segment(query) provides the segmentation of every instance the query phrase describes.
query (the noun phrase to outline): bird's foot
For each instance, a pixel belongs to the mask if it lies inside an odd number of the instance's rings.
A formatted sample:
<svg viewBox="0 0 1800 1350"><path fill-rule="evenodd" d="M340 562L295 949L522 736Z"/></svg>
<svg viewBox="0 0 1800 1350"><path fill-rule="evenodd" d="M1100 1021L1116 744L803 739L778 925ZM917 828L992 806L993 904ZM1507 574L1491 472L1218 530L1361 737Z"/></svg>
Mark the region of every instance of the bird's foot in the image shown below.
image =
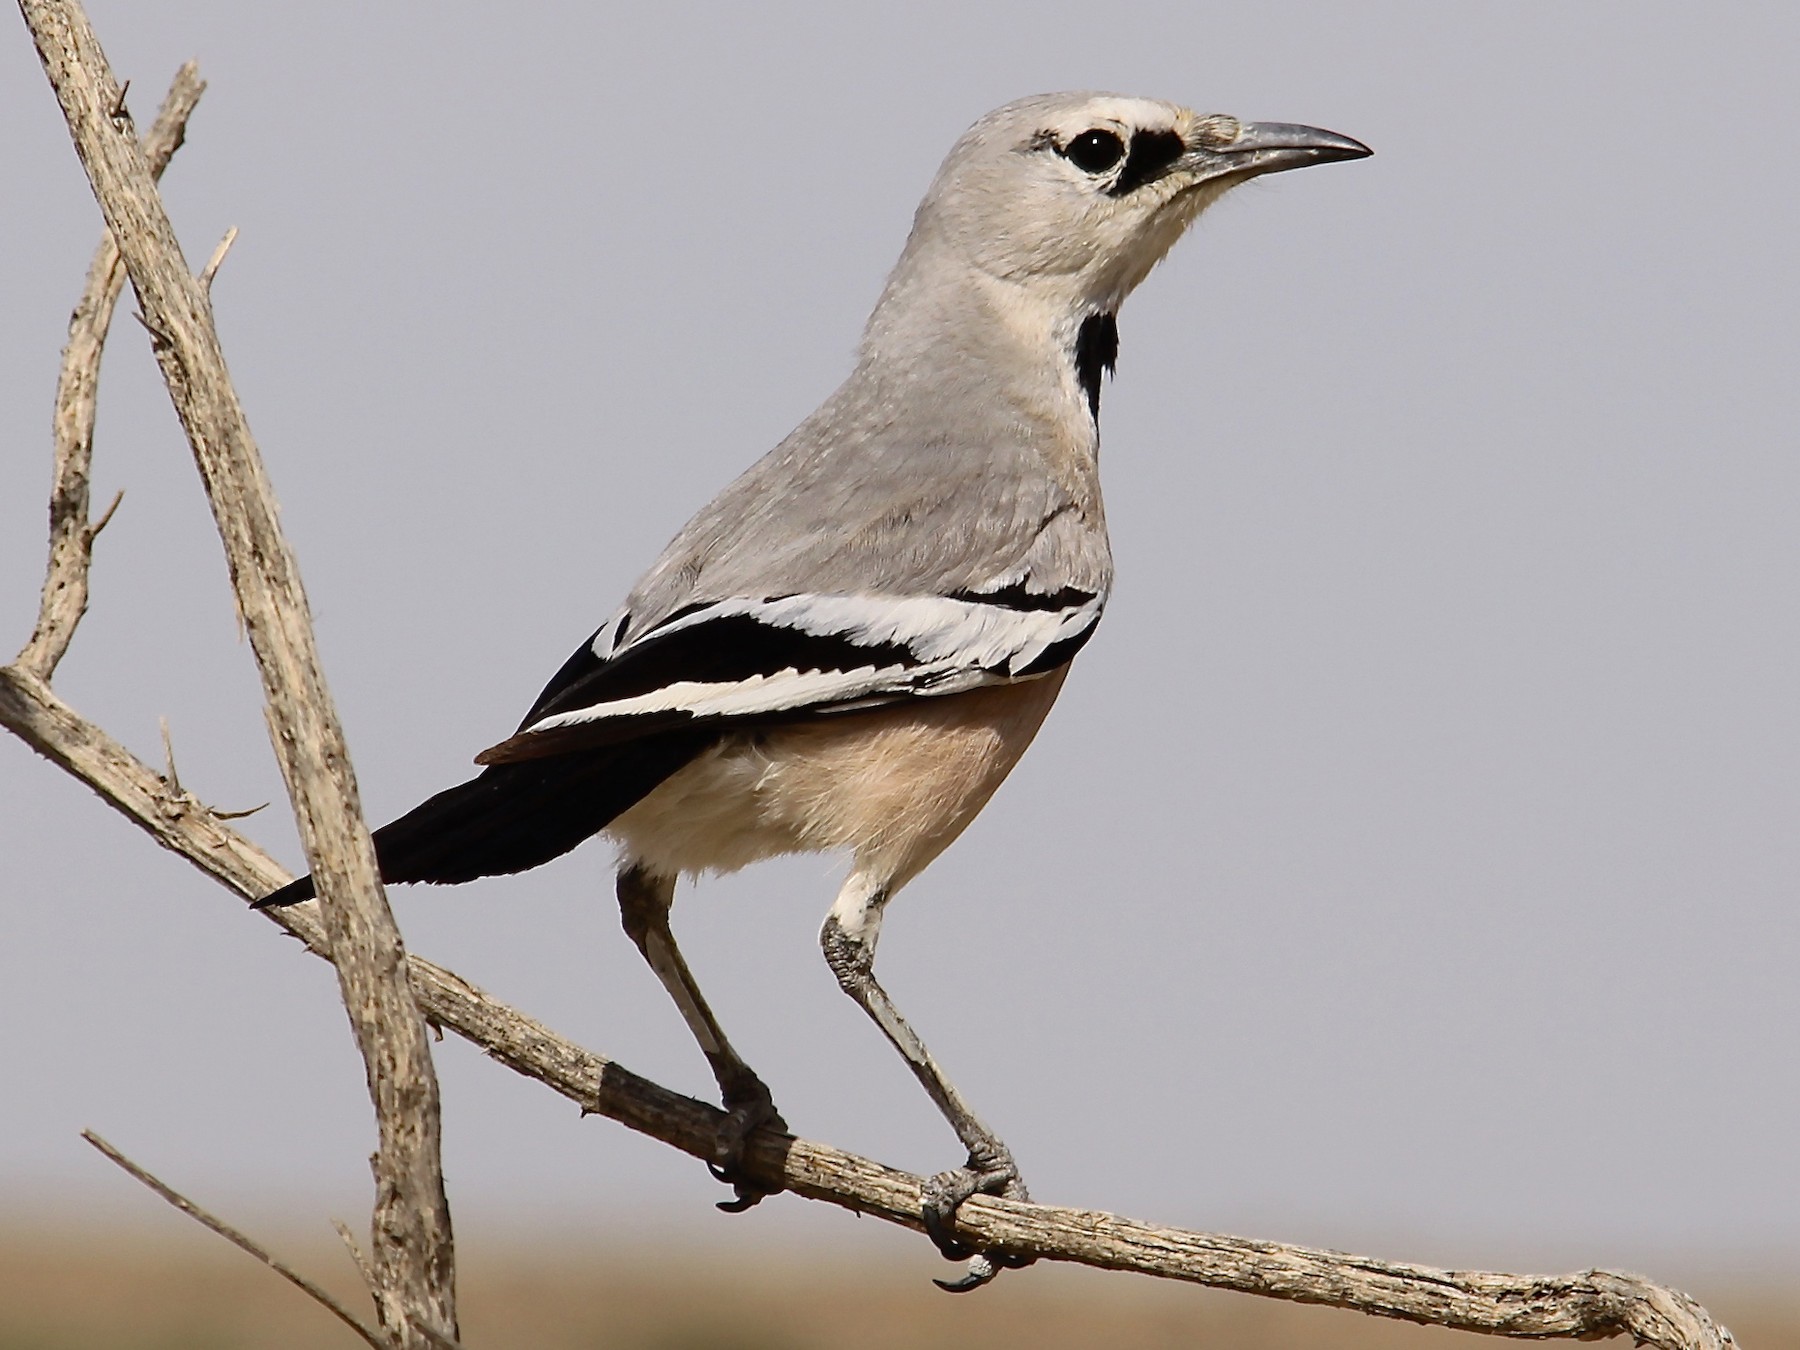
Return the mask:
<svg viewBox="0 0 1800 1350"><path fill-rule="evenodd" d="M744 1175L743 1162L748 1139L756 1130L766 1127L781 1133L789 1132L786 1123L775 1107L769 1089L752 1073L747 1078L735 1081L724 1090L725 1119L721 1124L708 1167L716 1179L734 1187L734 1200L718 1202L717 1208L728 1213L741 1213L784 1188L779 1185L769 1188Z"/></svg>
<svg viewBox="0 0 1800 1350"><path fill-rule="evenodd" d="M953 1281L933 1280L939 1287L950 1292L969 1292L993 1280L1001 1269L1024 1267L1036 1258L992 1250L977 1253L954 1234L956 1212L964 1201L977 1194L988 1194L1028 1202L1030 1197L1009 1151L996 1138L971 1151L967 1165L931 1176L922 1189L921 1218L926 1234L947 1260L968 1260L968 1269L962 1277Z"/></svg>

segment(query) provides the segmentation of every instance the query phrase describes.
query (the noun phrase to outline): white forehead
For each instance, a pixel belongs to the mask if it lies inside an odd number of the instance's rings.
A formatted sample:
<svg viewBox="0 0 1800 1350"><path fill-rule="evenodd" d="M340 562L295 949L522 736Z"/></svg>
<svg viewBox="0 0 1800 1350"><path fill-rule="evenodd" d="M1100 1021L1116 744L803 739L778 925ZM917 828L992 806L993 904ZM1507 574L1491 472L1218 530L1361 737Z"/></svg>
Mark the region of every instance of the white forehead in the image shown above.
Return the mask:
<svg viewBox="0 0 1800 1350"><path fill-rule="evenodd" d="M1060 106L1052 105L1043 110L1038 129L1054 133L1064 141L1090 128L1103 127L1128 133L1134 130L1180 130L1193 121L1193 114L1179 105L1163 101L1109 94L1062 96L1070 100Z"/></svg>
<svg viewBox="0 0 1800 1350"><path fill-rule="evenodd" d="M993 162L996 157L1039 146L1046 134L1062 145L1089 129L1102 128L1116 131L1126 142L1136 130L1173 130L1185 137L1196 121L1195 115L1176 103L1100 92L1073 92L1030 96L1002 106L978 120L954 146L941 167L937 186L941 188L971 165Z"/></svg>
<svg viewBox="0 0 1800 1350"><path fill-rule="evenodd" d="M1088 129L1103 127L1125 133L1140 129L1185 131L1196 120L1193 113L1176 103L1101 92L1073 92L1037 95L1019 99L989 113L974 124L963 139L970 143L1004 146L1050 133L1062 142Z"/></svg>

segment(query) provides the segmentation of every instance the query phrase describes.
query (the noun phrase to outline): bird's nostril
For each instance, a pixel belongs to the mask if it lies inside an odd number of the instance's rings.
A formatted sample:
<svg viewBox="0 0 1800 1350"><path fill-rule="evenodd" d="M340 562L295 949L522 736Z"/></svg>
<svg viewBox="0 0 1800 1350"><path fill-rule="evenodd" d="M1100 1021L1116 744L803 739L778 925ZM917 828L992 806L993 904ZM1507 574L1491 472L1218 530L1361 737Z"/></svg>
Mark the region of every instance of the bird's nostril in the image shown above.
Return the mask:
<svg viewBox="0 0 1800 1350"><path fill-rule="evenodd" d="M1193 138L1199 145L1209 149L1226 149L1239 139L1242 133L1242 125L1238 119L1225 114L1214 114L1203 118L1196 124Z"/></svg>

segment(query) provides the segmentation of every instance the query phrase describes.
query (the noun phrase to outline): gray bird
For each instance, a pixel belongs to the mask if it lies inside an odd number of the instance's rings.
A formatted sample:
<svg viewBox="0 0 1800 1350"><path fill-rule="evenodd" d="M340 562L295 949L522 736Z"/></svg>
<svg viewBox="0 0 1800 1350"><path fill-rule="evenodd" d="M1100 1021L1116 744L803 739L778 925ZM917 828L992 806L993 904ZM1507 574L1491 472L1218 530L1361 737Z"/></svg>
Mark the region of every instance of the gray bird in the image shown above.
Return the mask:
<svg viewBox="0 0 1800 1350"><path fill-rule="evenodd" d="M787 1130L767 1087L729 1043L680 953L668 920L678 875L730 871L778 853L844 850L853 863L820 934L825 957L840 983L898 1049L967 1149L967 1163L930 1179L921 1219L944 1255L971 1263L953 1289L975 1288L1019 1256L972 1252L953 1236L956 1208L976 1192L1029 1198L1009 1149L972 1111L874 977L873 956L886 903L962 832L1025 751L1100 618L1114 579L1097 466L1100 383L1116 361L1118 308L1212 200L1254 176L1371 154L1360 142L1317 128L1203 116L1169 102L1071 92L1025 98L983 117L955 144L918 209L909 240L866 327L853 373L813 415L691 519L608 620L549 681L514 735L476 756L483 771L374 833L384 881L453 883L536 867L604 831L620 846L617 888L625 928L672 997L716 1074L726 1112L712 1165L743 1209L767 1194L741 1170L747 1137L757 1129ZM257 902L280 906L313 897L305 877Z"/></svg>

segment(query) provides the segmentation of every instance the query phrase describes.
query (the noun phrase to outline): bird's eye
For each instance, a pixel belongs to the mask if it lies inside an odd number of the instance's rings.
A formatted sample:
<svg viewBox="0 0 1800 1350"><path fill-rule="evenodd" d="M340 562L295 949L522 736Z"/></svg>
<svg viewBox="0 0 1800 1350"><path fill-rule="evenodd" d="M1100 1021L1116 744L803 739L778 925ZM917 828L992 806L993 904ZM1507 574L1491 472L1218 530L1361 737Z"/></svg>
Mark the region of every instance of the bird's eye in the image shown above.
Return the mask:
<svg viewBox="0 0 1800 1350"><path fill-rule="evenodd" d="M1062 154L1083 171L1091 175L1101 174L1115 166L1125 154L1125 146L1120 137L1112 131L1096 128L1087 131L1073 138L1062 150Z"/></svg>

